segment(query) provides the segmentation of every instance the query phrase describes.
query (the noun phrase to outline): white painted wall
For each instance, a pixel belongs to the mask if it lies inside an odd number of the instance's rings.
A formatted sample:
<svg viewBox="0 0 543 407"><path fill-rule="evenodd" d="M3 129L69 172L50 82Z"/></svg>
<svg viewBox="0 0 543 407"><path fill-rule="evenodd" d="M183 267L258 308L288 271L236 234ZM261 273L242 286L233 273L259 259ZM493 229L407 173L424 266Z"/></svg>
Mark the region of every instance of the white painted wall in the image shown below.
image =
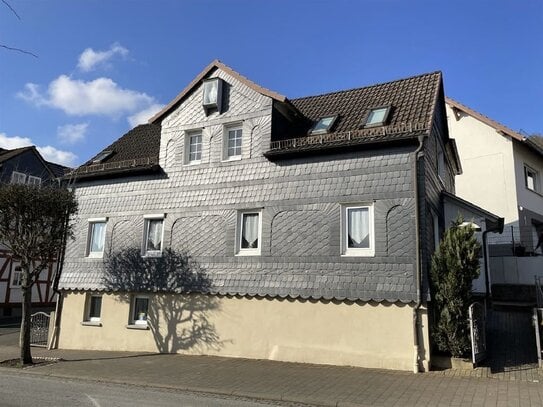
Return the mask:
<svg viewBox="0 0 543 407"><path fill-rule="evenodd" d="M460 117L456 116L451 107L447 104L447 114L450 136L456 140L463 171L462 175L456 177L456 195L501 217L505 217L505 224L518 224L518 211L516 198L517 188L517 179L515 175L515 165L513 151L513 142L510 138L497 133L494 128L464 113L460 113Z"/></svg>

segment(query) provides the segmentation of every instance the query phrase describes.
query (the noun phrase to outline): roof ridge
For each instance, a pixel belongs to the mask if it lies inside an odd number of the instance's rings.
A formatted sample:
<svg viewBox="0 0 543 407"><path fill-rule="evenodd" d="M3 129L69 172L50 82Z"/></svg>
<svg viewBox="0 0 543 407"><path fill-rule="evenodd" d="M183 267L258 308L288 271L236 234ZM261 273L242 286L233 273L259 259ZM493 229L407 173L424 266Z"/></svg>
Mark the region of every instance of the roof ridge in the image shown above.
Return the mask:
<svg viewBox="0 0 543 407"><path fill-rule="evenodd" d="M309 95L290 99L290 101L297 101L314 98L332 95L336 94L345 93L361 89L366 89L374 87L382 86L387 85L393 83L405 81L414 79L425 76L430 76L438 74L442 76L442 72L438 70L435 71L421 74L408 77L401 78L384 82L374 84L365 86L357 87L350 88L336 91L328 92L315 95Z"/></svg>
<svg viewBox="0 0 543 407"><path fill-rule="evenodd" d="M447 96L445 98L445 102L471 115L490 126L495 128L496 130L501 131L505 133L509 136L519 141L523 141L527 138L523 136L520 133L513 130L507 126L467 106Z"/></svg>

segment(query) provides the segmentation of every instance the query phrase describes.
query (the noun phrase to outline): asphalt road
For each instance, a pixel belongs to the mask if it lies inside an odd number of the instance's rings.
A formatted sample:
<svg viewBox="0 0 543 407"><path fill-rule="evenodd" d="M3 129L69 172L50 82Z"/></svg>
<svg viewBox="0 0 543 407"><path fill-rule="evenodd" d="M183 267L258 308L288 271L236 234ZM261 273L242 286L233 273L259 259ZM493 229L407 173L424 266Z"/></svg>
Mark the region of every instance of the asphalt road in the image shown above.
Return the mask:
<svg viewBox="0 0 543 407"><path fill-rule="evenodd" d="M224 397L208 394L183 392L145 387L82 381L50 377L36 376L32 374L15 372L7 372L3 370L0 375L0 406L11 407L32 406L47 407L51 406L60 407L64 406L115 407L133 406L166 407L172 406L195 407L268 407L272 405L292 406L292 404L282 404L235 397Z"/></svg>

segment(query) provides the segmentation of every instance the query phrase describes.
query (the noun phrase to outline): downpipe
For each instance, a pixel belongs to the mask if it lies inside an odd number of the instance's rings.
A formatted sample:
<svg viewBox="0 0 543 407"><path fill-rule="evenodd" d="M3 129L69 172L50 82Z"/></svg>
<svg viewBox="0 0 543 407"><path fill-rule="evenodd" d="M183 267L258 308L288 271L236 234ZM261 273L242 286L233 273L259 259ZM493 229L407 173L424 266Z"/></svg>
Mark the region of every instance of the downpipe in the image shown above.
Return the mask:
<svg viewBox="0 0 543 407"><path fill-rule="evenodd" d="M414 154L413 167L412 174L414 174L415 215L415 227L416 237L415 241L416 251L416 263L415 267L416 287L416 303L413 309L413 334L414 344L413 367L413 373L419 373L419 345L420 341L418 328L419 324L419 311L422 303L421 296L421 278L420 255L420 238L419 205L418 170L418 165L419 155L422 150L425 135L421 135L418 137L419 145Z"/></svg>

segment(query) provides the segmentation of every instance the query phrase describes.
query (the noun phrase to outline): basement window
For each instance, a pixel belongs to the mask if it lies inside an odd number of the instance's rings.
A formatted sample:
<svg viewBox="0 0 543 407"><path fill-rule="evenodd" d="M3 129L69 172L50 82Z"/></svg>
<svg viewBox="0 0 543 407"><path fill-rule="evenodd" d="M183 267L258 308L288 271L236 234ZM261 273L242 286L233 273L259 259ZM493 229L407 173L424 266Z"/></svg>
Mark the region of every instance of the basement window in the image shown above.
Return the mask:
<svg viewBox="0 0 543 407"><path fill-rule="evenodd" d="M337 119L337 115L335 116L327 116L319 118L318 120L313 127L309 132L310 135L314 135L323 134L329 133L332 127L333 126Z"/></svg>
<svg viewBox="0 0 543 407"><path fill-rule="evenodd" d="M383 106L381 107L372 108L368 113L363 124L363 127L370 127L381 126L385 124L388 118L390 111L390 106Z"/></svg>

